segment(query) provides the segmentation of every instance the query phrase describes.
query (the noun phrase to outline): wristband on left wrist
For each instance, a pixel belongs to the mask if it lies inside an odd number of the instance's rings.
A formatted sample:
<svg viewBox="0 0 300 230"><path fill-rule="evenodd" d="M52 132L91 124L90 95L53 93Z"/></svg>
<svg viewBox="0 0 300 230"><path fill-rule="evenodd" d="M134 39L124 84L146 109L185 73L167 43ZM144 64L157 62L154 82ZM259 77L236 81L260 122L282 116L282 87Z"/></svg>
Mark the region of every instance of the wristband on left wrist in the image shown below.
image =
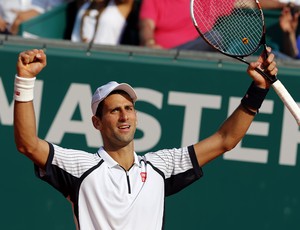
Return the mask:
<svg viewBox="0 0 300 230"><path fill-rule="evenodd" d="M269 90L270 89L265 89L257 87L254 82L252 82L245 95L242 99L241 102L241 104L247 112L253 115L258 113L259 110ZM256 110L256 112L252 111L255 110Z"/></svg>

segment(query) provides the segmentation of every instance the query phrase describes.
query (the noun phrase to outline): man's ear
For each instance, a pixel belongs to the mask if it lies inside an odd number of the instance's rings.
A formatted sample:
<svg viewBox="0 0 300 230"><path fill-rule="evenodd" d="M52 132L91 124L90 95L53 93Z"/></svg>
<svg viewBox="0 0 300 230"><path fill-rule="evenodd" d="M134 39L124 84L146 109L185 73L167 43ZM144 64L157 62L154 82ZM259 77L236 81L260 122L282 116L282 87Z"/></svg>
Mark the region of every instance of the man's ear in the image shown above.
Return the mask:
<svg viewBox="0 0 300 230"><path fill-rule="evenodd" d="M137 112L135 110L136 116L136 128L138 124Z"/></svg>
<svg viewBox="0 0 300 230"><path fill-rule="evenodd" d="M92 115L92 121L94 128L100 131L102 128L102 122L101 121L98 117L94 115L93 117Z"/></svg>

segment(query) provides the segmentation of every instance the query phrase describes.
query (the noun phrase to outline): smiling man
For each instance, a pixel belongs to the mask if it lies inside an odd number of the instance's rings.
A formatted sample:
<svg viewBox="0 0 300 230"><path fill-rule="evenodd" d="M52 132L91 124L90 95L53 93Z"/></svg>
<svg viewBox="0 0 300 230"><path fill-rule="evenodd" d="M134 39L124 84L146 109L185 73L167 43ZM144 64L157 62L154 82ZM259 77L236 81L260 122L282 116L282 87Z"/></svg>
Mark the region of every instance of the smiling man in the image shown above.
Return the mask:
<svg viewBox="0 0 300 230"><path fill-rule="evenodd" d="M93 95L91 104L92 110L92 123L102 136L103 144L96 153L90 153L81 150L67 149L41 139L37 136L33 103L33 90L36 77L46 65L46 54L41 50L34 49L20 53L17 64L17 74L15 78L14 102L14 119L15 141L18 150L34 162L37 176L51 185L63 194L72 204L77 229L96 230L118 229L123 230L155 230L162 229L164 224L164 213L165 197L173 194L183 189L194 182L202 176L202 166L236 146L238 142L242 139L254 118L268 91L270 85L254 68L260 68L272 75L277 75L277 69L273 54L269 52L267 60L263 59L266 55L261 55L256 62L252 62L247 71L253 81L241 103L231 115L224 122L216 132L205 139L193 144L181 148L165 149L147 153L142 156L137 154L134 149L134 138L137 122L137 115L135 109L135 104L137 97L135 90L129 85L125 83L110 82L98 88Z"/></svg>

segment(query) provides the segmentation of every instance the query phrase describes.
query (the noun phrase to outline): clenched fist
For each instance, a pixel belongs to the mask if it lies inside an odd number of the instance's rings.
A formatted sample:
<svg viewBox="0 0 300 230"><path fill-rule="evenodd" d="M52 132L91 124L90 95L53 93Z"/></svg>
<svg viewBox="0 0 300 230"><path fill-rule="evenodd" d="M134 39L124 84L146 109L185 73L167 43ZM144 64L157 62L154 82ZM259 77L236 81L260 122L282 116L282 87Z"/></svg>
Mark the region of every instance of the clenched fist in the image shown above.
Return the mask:
<svg viewBox="0 0 300 230"><path fill-rule="evenodd" d="M45 67L47 63L46 59L46 55L43 50L38 49L34 49L32 50L28 50L21 53L19 55L17 63L17 75L20 77L31 78L36 77L37 74Z"/></svg>

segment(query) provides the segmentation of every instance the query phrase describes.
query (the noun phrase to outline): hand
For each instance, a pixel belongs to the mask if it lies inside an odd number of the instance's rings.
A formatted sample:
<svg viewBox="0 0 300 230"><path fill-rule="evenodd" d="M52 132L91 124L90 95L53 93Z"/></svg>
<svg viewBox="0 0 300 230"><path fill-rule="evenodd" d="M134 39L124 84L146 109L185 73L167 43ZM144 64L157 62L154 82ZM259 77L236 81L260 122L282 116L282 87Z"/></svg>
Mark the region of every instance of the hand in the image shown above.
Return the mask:
<svg viewBox="0 0 300 230"><path fill-rule="evenodd" d="M30 19L39 15L40 13L35 10L19 11L21 10L11 10L12 12L16 14L15 20L14 21L11 26L10 31L11 34L16 35L18 34L19 30L19 28L20 24Z"/></svg>
<svg viewBox="0 0 300 230"><path fill-rule="evenodd" d="M298 24L299 12L297 12L293 15L292 15L290 6L289 8L287 5L286 8L285 6L281 12L281 17L280 15L279 21L280 27L283 32L290 33L296 33L297 27L298 29Z"/></svg>
<svg viewBox="0 0 300 230"><path fill-rule="evenodd" d="M6 29L8 24L0 15L0 32L4 32Z"/></svg>
<svg viewBox="0 0 300 230"><path fill-rule="evenodd" d="M17 75L21 77L33 78L34 77L46 66L46 56L43 50L34 49L32 50L25 51L21 53L20 53L18 58L17 65Z"/></svg>
<svg viewBox="0 0 300 230"><path fill-rule="evenodd" d="M163 49L160 45L154 44L150 44L152 45L146 45L146 47L156 49Z"/></svg>
<svg viewBox="0 0 300 230"><path fill-rule="evenodd" d="M269 84L271 83L255 70L257 68L263 71L267 74L274 77L277 75L278 71L277 65L274 59L275 59L275 55L271 52L271 48L267 47L267 58L265 58L266 54L265 51L261 54L256 62L251 62L247 70L247 72L253 80L258 87L263 88L269 88L271 84Z"/></svg>

